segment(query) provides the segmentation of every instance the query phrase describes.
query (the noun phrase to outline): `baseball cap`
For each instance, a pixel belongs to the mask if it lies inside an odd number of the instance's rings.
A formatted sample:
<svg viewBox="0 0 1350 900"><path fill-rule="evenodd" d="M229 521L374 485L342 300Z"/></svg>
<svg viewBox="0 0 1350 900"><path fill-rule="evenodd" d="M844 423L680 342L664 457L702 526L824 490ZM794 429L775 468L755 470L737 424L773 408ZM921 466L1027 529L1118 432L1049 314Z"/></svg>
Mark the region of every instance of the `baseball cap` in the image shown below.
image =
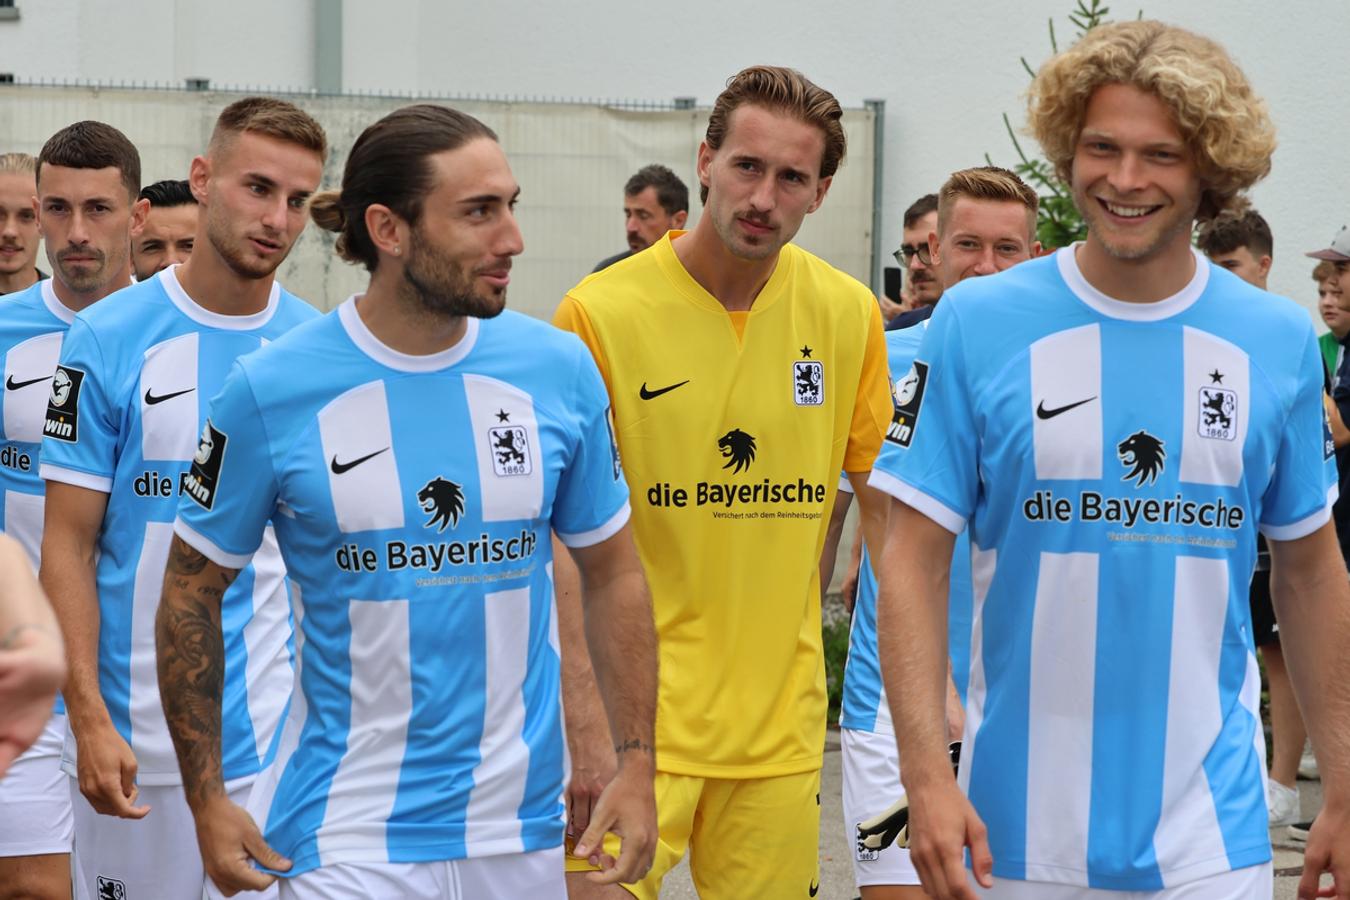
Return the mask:
<svg viewBox="0 0 1350 900"><path fill-rule="evenodd" d="M1338 232L1328 248L1321 250L1305 253L1306 256L1323 260L1338 261L1350 261L1350 226L1345 226Z"/></svg>

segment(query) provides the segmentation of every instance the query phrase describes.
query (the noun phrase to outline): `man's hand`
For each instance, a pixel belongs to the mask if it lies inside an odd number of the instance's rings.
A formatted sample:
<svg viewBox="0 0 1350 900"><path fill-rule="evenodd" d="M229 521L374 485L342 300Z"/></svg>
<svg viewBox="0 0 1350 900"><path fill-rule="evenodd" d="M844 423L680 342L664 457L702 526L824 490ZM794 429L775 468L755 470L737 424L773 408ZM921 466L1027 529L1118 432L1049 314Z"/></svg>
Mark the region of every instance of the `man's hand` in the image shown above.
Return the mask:
<svg viewBox="0 0 1350 900"><path fill-rule="evenodd" d="M911 857L926 893L935 900L979 900L971 888L963 857L964 848L969 847L974 875L980 886L992 887L992 857L988 845L986 828L952 777L943 782L907 791L909 803L909 847Z"/></svg>
<svg viewBox="0 0 1350 900"><path fill-rule="evenodd" d="M626 763L604 790L592 812L589 826L577 843L575 854L601 867L601 871L589 874L586 879L597 884L634 883L646 875L653 863L658 831L653 784L653 770L648 756L639 763L635 754L634 761ZM605 832L617 834L621 840L619 858L613 862L602 852Z"/></svg>
<svg viewBox="0 0 1350 900"><path fill-rule="evenodd" d="M55 697L65 677L65 661L61 639L54 628L19 625L0 641L0 777L4 774L15 759L37 740L52 714Z"/></svg>
<svg viewBox="0 0 1350 900"><path fill-rule="evenodd" d="M267 844L252 817L242 808L223 795L218 796L194 812L198 842L205 871L220 891L227 897L241 891L256 891L265 889L276 880L276 876L260 871L250 863L255 860L268 869L285 872L291 868L291 861L283 857Z"/></svg>
<svg viewBox="0 0 1350 900"><path fill-rule="evenodd" d="M605 789L616 775L617 758L612 746L608 728L602 720L600 729L573 732L570 728L568 736L572 767L571 777L566 790L567 818L566 835L576 839L588 829L593 812Z"/></svg>
<svg viewBox="0 0 1350 900"><path fill-rule="evenodd" d="M139 792L135 782L138 765L131 748L112 724L103 725L75 732L77 747L77 774L81 792L97 813L131 819L141 819L151 810L148 805L134 806Z"/></svg>

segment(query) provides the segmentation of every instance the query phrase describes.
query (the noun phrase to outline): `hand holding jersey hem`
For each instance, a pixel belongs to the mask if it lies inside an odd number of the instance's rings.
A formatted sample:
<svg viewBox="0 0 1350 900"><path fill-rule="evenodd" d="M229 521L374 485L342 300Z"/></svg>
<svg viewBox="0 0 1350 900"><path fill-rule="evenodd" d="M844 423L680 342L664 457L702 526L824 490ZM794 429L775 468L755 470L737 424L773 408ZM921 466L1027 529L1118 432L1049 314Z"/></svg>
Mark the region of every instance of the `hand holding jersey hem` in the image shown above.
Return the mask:
<svg viewBox="0 0 1350 900"><path fill-rule="evenodd" d="M601 866L602 872L589 874L586 879L597 884L634 883L644 876L652 867L658 833L653 782L652 758L649 754L630 753L602 794L592 813L589 827L578 841L575 854ZM601 853L605 832L612 832L621 838L619 859L612 862Z"/></svg>
<svg viewBox="0 0 1350 900"><path fill-rule="evenodd" d="M206 873L224 895L230 896L240 891L255 891L265 889L276 880L276 876L260 871L250 864L254 859L262 866L275 871L288 871L292 865L291 861L280 855L267 844L252 817L223 793L202 804L196 815L197 837Z"/></svg>

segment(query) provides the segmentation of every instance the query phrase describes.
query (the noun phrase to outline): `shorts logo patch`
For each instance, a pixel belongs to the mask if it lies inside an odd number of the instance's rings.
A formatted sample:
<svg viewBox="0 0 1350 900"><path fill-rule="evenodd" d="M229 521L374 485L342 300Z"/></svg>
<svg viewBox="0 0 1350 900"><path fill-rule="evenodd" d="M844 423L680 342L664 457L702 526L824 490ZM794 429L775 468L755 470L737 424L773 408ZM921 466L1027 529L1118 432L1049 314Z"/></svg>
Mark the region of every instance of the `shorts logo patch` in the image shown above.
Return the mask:
<svg viewBox="0 0 1350 900"><path fill-rule="evenodd" d="M72 443L78 441L78 402L85 372L71 367L58 366L54 374L52 387L43 428L44 436Z"/></svg>
<svg viewBox="0 0 1350 900"><path fill-rule="evenodd" d="M228 438L226 434L215 428L209 418L204 425L199 444L188 472L182 475L181 491L189 496L207 511L212 509L218 485L224 455Z"/></svg>
<svg viewBox="0 0 1350 900"><path fill-rule="evenodd" d="M97 875L96 882L97 900L126 900L127 896L125 884L119 880Z"/></svg>
<svg viewBox="0 0 1350 900"><path fill-rule="evenodd" d="M492 451L492 460L495 474L500 477L531 474L532 470L530 451L526 428L522 426L506 425L489 428L489 434Z"/></svg>
<svg viewBox="0 0 1350 900"><path fill-rule="evenodd" d="M870 849L865 844L865 840L860 831L861 823L855 823L855 828L852 830L856 837L855 844L855 859L860 862L867 862L879 860L881 849Z"/></svg>
<svg viewBox="0 0 1350 900"><path fill-rule="evenodd" d="M897 382L894 388L895 409L892 422L887 430L886 440L904 447L909 447L913 438L923 399L929 370L927 364L916 360L907 374Z"/></svg>
<svg viewBox="0 0 1350 900"><path fill-rule="evenodd" d="M794 402L800 406L818 406L824 404L823 378L823 363L815 360L798 360L793 363Z"/></svg>
<svg viewBox="0 0 1350 900"><path fill-rule="evenodd" d="M1198 431L1201 436L1207 438L1231 441L1236 440L1237 396L1235 391L1222 387L1206 386L1199 389L1199 402Z"/></svg>

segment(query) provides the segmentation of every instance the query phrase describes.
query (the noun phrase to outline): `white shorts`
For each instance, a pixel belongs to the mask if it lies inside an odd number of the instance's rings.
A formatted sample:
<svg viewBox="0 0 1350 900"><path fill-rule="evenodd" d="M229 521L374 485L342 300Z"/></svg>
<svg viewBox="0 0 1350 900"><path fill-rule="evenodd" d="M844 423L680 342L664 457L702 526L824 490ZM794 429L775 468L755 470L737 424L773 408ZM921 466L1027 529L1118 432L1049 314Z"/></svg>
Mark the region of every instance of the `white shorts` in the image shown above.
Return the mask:
<svg viewBox="0 0 1350 900"><path fill-rule="evenodd" d="M149 805L151 810L142 820L125 819L96 813L80 792L77 779L66 775L74 812L75 850L72 861L73 900L134 900L151 897L172 900L222 897L206 877L197 843L195 825L180 785L141 786L136 805ZM252 778L227 782L226 789L231 801L246 807L252 783ZM248 896L276 900L276 886Z"/></svg>
<svg viewBox="0 0 1350 900"><path fill-rule="evenodd" d="M297 877L279 879L279 897L283 900L336 900L396 897L411 900L566 900L563 848L559 846L548 850L441 862L404 864L372 863L336 864L309 871Z"/></svg>
<svg viewBox="0 0 1350 900"><path fill-rule="evenodd" d="M35 743L13 763L0 784L0 858L70 853L74 831L71 799L68 779L59 766L66 728L66 716L54 714Z"/></svg>
<svg viewBox="0 0 1350 900"><path fill-rule="evenodd" d="M1267 863L1194 880L1177 886L1156 891L1121 891L1039 882L1018 881L995 878L993 887L987 890L976 888L977 895L983 900L1270 900L1273 893L1273 866Z"/></svg>
<svg viewBox="0 0 1350 900"><path fill-rule="evenodd" d="M858 843L856 829L858 824L884 811L902 796L898 750L894 736L888 733L876 733L845 728L840 730L841 740L843 784L843 811L847 845L851 847L856 882L859 887L877 885L919 885L920 879L910 859L909 851L893 844L880 851L869 851Z"/></svg>

